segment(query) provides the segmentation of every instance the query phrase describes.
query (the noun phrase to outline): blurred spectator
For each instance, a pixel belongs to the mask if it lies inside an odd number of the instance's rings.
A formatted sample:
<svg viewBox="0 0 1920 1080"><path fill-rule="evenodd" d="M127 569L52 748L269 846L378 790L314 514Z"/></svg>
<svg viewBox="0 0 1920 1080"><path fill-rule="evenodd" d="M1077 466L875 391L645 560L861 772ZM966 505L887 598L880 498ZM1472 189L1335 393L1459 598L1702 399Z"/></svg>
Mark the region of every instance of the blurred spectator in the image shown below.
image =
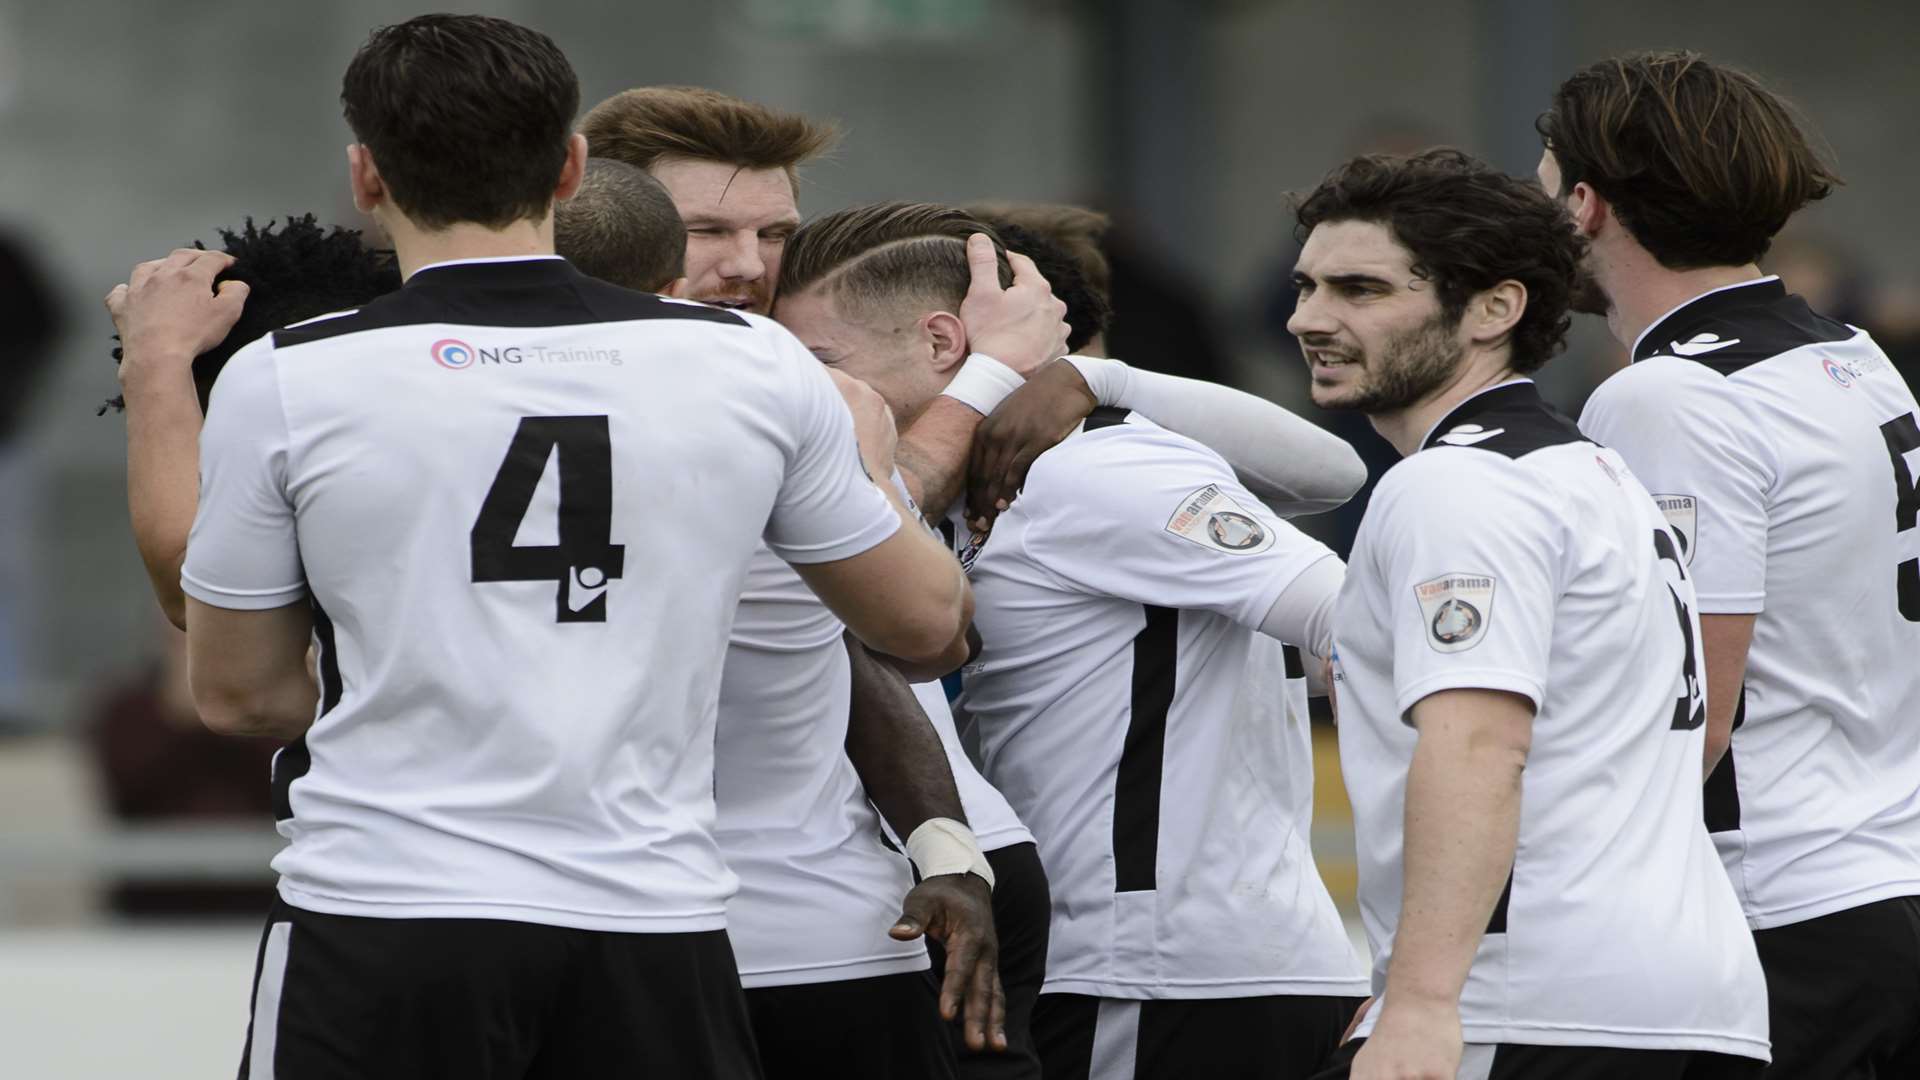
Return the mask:
<svg viewBox="0 0 1920 1080"><path fill-rule="evenodd" d="M34 718L26 716L26 627L32 622L27 606L33 591L30 572L36 503L33 475L21 437L36 385L52 359L52 345L60 327L59 309L37 260L26 244L9 233L0 232L0 334L0 376L7 388L0 396L0 731L24 726Z"/></svg>
<svg viewBox="0 0 1920 1080"><path fill-rule="evenodd" d="M159 657L144 673L108 693L87 733L113 821L122 825L195 823L265 825L272 821L270 763L279 744L270 740L217 736L202 727L188 690L185 635L155 615L154 622L161 636ZM114 884L108 903L117 914L140 916L260 915L272 901L271 883L145 882Z"/></svg>

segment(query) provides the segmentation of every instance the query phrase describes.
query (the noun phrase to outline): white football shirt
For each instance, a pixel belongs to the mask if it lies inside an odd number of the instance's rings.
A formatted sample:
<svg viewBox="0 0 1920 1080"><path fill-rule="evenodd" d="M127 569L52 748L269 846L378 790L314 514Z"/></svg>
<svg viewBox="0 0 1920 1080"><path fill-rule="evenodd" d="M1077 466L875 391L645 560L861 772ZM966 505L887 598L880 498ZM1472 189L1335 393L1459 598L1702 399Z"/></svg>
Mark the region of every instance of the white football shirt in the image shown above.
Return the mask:
<svg viewBox="0 0 1920 1080"><path fill-rule="evenodd" d="M1731 748L1707 783L1705 817L1753 928L1781 926L1894 897L1920 894L1920 476L1920 408L1900 375L1866 332L1823 318L1771 277L1712 292L1687 303L1649 328L1636 345L1633 364L1596 389L1580 419L1585 433L1618 451L1653 491L1684 540L1703 614L1758 614Z"/></svg>
<svg viewBox="0 0 1920 1080"><path fill-rule="evenodd" d="M283 898L300 908L347 915L508 919L590 929L663 932L720 929L734 882L713 842L714 718L727 631L757 543L796 563L852 557L893 534L899 519L860 467L849 414L817 360L774 322L630 292L585 277L557 258L437 264L363 309L277 332L235 354L215 389L201 444L201 499L182 578L187 594L216 607L263 610L313 599L323 690L312 730L277 756L274 780L280 830L292 842L274 861Z"/></svg>
<svg viewBox="0 0 1920 1080"><path fill-rule="evenodd" d="M1044 991L1129 999L1363 994L1366 982L1309 851L1312 773L1303 678L1290 680L1280 645L1255 630L1286 586L1332 553L1282 521L1243 489L1218 454L1137 416L1099 409L1085 428L1036 460L1021 495L982 543L958 533L974 587L983 651L964 671L961 705L978 729L984 771L1031 829L1049 878L1054 909Z"/></svg>
<svg viewBox="0 0 1920 1080"><path fill-rule="evenodd" d="M762 544L754 556L733 625L720 685L715 785L720 850L741 884L727 906L727 925L743 984L750 988L857 979L926 969L931 963L922 941L897 942L887 935L913 882L909 861L882 841L881 824L845 751L850 702L850 668L841 624L790 566Z"/></svg>
<svg viewBox="0 0 1920 1080"><path fill-rule="evenodd" d="M1460 1012L1466 1042L1694 1049L1761 1058L1768 1056L1766 991L1754 946L1700 819L1704 710L1691 587L1661 513L1616 454L1593 444L1543 402L1531 381L1518 379L1472 396L1435 427L1420 451L1393 466L1381 480L1360 527L1335 616L1335 687L1342 765L1354 812L1362 916L1375 955L1373 991L1383 992L1400 913L1406 776L1419 737L1407 714L1423 698L1448 689L1493 689L1525 696L1537 709L1523 782L1516 860L1463 988ZM1358 1030L1371 1032L1376 1006Z"/></svg>

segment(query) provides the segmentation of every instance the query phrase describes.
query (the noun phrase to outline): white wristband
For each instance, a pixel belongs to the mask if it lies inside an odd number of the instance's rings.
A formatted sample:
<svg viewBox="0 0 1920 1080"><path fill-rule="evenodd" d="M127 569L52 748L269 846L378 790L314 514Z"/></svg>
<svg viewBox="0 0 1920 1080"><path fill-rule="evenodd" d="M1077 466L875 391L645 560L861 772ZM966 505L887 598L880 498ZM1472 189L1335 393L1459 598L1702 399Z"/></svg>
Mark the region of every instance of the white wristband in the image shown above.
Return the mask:
<svg viewBox="0 0 1920 1080"><path fill-rule="evenodd" d="M983 416L989 415L1004 399L1021 386L1024 380L1020 375L996 359L981 353L971 353L942 393L965 404Z"/></svg>
<svg viewBox="0 0 1920 1080"><path fill-rule="evenodd" d="M1075 355L1063 358L1074 366L1088 386L1100 406L1115 407L1123 405L1131 371L1126 364L1118 359Z"/></svg>
<svg viewBox="0 0 1920 1080"><path fill-rule="evenodd" d="M930 818L917 827L907 839L907 853L924 878L949 874L973 873L984 879L991 889L994 883L993 873L970 828L961 822L948 818Z"/></svg>

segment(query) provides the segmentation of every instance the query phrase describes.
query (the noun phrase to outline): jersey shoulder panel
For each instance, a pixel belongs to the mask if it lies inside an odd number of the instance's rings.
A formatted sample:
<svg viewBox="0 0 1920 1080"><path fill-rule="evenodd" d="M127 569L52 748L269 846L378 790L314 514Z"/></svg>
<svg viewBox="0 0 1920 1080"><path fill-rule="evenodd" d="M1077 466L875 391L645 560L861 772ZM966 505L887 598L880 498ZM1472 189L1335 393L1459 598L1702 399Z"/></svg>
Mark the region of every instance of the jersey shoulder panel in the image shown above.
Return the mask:
<svg viewBox="0 0 1920 1080"><path fill-rule="evenodd" d="M1540 449L1586 441L1574 421L1539 399L1537 393L1509 394L1496 389L1464 403L1432 430L1416 459L1438 448L1467 449L1517 460Z"/></svg>
<svg viewBox="0 0 1920 1080"><path fill-rule="evenodd" d="M491 267L462 267L458 279L410 283L351 312L288 327L273 334L275 348L285 349L358 332L432 323L485 327L538 327L649 320L684 320L740 327L749 326L745 318L726 310L624 289L584 275L563 263L552 263L539 278L523 272L524 263Z"/></svg>
<svg viewBox="0 0 1920 1080"><path fill-rule="evenodd" d="M1723 375L1732 376L1756 364L1805 346L1850 340L1858 331L1812 310L1801 297L1789 294L1778 280L1771 280L1707 295L1682 308L1652 328L1640 342L1633 359L1637 362L1661 356L1678 357Z"/></svg>

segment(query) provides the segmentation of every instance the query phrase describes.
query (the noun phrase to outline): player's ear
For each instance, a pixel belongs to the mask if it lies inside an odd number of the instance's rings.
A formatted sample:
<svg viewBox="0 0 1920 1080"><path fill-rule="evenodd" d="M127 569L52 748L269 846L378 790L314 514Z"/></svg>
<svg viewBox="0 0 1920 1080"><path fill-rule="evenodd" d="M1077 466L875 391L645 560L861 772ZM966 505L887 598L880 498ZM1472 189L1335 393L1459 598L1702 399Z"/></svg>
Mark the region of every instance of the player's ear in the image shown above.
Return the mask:
<svg viewBox="0 0 1920 1080"><path fill-rule="evenodd" d="M353 143L347 146L350 188L354 205L359 212L371 214L386 198L383 182L369 150L364 144Z"/></svg>
<svg viewBox="0 0 1920 1080"><path fill-rule="evenodd" d="M587 141L583 135L576 133L568 137L567 155L554 192L554 201L564 201L573 197L577 192L583 180L588 151Z"/></svg>
<svg viewBox="0 0 1920 1080"><path fill-rule="evenodd" d="M1499 283L1471 298L1465 315L1471 339L1477 344L1487 345L1506 338L1523 316L1528 298L1526 288L1522 283L1510 279Z"/></svg>
<svg viewBox="0 0 1920 1080"><path fill-rule="evenodd" d="M1607 201L1588 183L1583 181L1575 184L1565 203L1580 236L1591 239L1598 233L1609 212Z"/></svg>
<svg viewBox="0 0 1920 1080"><path fill-rule="evenodd" d="M946 374L958 368L966 359L968 352L968 339L964 325L956 315L941 310L926 316L922 323L926 335L932 345L932 368L936 374Z"/></svg>

